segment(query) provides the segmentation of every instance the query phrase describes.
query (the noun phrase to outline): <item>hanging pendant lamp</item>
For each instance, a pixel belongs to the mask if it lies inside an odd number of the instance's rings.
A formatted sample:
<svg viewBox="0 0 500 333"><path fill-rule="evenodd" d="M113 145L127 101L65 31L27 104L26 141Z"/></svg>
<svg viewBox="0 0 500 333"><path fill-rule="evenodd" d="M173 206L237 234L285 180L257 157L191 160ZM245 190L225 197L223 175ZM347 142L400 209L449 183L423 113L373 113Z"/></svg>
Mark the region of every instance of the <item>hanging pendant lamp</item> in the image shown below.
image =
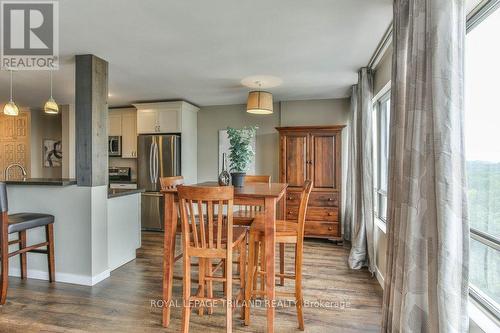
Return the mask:
<svg viewBox="0 0 500 333"><path fill-rule="evenodd" d="M10 97L9 102L5 105L3 109L3 113L6 115L12 116L16 116L19 114L19 110L17 106L13 100L13 74L11 69L10 72Z"/></svg>
<svg viewBox="0 0 500 333"><path fill-rule="evenodd" d="M259 91L251 91L248 96L247 103L247 113L256 114L273 114L273 97L271 93L265 91L261 91L260 88L261 85L260 82L256 82L259 86Z"/></svg>
<svg viewBox="0 0 500 333"><path fill-rule="evenodd" d="M50 71L50 97L44 106L44 112L48 114L57 114L59 113L59 109L58 105L53 98L53 88L52 75L52 71Z"/></svg>

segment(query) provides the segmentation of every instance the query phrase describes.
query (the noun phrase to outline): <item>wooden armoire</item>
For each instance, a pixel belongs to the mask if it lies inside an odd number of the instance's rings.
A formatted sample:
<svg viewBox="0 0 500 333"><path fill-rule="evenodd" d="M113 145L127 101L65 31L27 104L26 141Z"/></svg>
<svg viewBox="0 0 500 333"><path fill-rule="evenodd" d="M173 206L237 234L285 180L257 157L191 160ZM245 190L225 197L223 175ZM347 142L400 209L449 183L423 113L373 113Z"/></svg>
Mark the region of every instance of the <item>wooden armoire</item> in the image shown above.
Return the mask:
<svg viewBox="0 0 500 333"><path fill-rule="evenodd" d="M326 238L338 241L342 241L341 218L341 166L342 151L341 134L344 125L320 126L278 127L280 139L280 182L289 184L285 198L282 202L280 209L281 217L290 220L297 220L298 207L300 200L300 192L305 180L309 179L313 181L313 189L310 196L305 225L305 237L311 237Z"/></svg>

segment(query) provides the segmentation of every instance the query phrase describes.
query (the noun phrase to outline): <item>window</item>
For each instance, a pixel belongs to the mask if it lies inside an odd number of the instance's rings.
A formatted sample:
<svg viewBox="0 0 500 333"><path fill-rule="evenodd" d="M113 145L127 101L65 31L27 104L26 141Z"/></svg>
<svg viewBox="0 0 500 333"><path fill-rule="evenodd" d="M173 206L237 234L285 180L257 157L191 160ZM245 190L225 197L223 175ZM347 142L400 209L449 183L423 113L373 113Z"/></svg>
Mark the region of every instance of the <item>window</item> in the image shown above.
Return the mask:
<svg viewBox="0 0 500 333"><path fill-rule="evenodd" d="M498 318L500 318L500 146L500 112L498 98L500 91L500 67L498 63L500 56L500 11L486 6L468 21L470 31L466 36L465 61L465 140L467 170L469 219L471 228L470 255L470 293L472 297Z"/></svg>
<svg viewBox="0 0 500 333"><path fill-rule="evenodd" d="M389 133L390 109L390 91L382 96L374 105L374 126L373 130L374 138L374 170L375 180L374 184L375 188L374 204L375 214L379 219L385 222L387 217L387 198L388 176Z"/></svg>

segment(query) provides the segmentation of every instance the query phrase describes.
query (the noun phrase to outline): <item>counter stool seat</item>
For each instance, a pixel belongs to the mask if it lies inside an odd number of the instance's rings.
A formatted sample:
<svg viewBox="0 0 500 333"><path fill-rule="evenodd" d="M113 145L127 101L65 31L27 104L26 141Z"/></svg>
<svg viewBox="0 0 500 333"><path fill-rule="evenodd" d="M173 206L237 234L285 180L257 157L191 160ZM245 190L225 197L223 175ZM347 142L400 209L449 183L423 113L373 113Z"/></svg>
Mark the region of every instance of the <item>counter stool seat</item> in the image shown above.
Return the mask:
<svg viewBox="0 0 500 333"><path fill-rule="evenodd" d="M0 264L1 269L0 274L0 305L4 305L6 301L8 286L8 274L9 266L8 262L10 257L19 255L21 271L21 279L27 279L27 253L47 254L49 281L54 283L55 279L54 237L54 221L55 219L53 215L38 213L24 213L8 214L7 188L5 183L0 181ZM46 241L40 243L27 246L27 230L31 229L44 226L45 230ZM9 246L17 243L19 248L17 251L9 252ZM18 234L18 240L9 240L9 234L14 234Z"/></svg>
<svg viewBox="0 0 500 333"><path fill-rule="evenodd" d="M54 223L54 217L53 215L37 213L18 213L14 214L8 215L8 233L10 234L34 228L48 225Z"/></svg>

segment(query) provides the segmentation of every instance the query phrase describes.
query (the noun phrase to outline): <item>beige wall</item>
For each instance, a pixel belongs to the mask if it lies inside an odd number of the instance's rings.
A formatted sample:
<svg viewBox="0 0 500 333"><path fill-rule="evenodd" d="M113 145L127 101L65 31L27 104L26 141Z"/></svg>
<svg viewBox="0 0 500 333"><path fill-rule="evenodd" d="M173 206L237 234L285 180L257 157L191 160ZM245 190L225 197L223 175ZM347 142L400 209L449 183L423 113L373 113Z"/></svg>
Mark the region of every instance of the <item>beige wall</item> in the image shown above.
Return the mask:
<svg viewBox="0 0 500 333"><path fill-rule="evenodd" d="M343 99L311 100L305 101L287 101L273 104L275 112L271 115L254 115L246 113L246 105L233 105L202 107L198 114L198 181L217 180L218 170L218 130L223 129L229 126L239 128L244 126L255 125L259 127L256 140L256 174L271 174L273 182L278 180L279 164L278 158L279 150L279 138L275 127L284 126L341 125L346 125L348 121L351 101L347 98ZM347 151L347 129L343 131L343 181L345 194Z"/></svg>
<svg viewBox="0 0 500 333"><path fill-rule="evenodd" d="M246 105L230 105L202 107L198 113L198 181L202 182L212 180L216 180L218 176L218 131L229 127L240 128L246 126L258 126L256 141L256 174L271 174L274 181L278 180L278 137L275 127L279 126L279 106L276 102L274 106L275 112L271 115L264 116L260 115L254 115L246 113Z"/></svg>
<svg viewBox="0 0 500 333"><path fill-rule="evenodd" d="M281 103L281 126L334 125L347 124L349 115L350 105L349 97L344 99L332 99L320 100L298 101L285 101Z"/></svg>
<svg viewBox="0 0 500 333"><path fill-rule="evenodd" d="M381 283L385 275L386 268L387 266L386 259L387 239L387 235L384 228L380 228L376 222L374 234L375 258L375 263L377 267L377 277ZM384 88L391 79L392 67L392 59L393 49L391 44L385 52L379 63L377 65L375 69L374 84L374 96L378 94L382 88Z"/></svg>
<svg viewBox="0 0 500 333"><path fill-rule="evenodd" d="M49 139L62 140L62 127L61 114L53 115L45 114L42 109L34 108L30 109L31 115L31 178L62 178L62 171L61 167L48 168L43 166L43 139Z"/></svg>
<svg viewBox="0 0 500 333"><path fill-rule="evenodd" d="M377 65L375 69L374 82L374 96L391 80L392 70L392 62L393 48L391 44L387 49L380 61Z"/></svg>

